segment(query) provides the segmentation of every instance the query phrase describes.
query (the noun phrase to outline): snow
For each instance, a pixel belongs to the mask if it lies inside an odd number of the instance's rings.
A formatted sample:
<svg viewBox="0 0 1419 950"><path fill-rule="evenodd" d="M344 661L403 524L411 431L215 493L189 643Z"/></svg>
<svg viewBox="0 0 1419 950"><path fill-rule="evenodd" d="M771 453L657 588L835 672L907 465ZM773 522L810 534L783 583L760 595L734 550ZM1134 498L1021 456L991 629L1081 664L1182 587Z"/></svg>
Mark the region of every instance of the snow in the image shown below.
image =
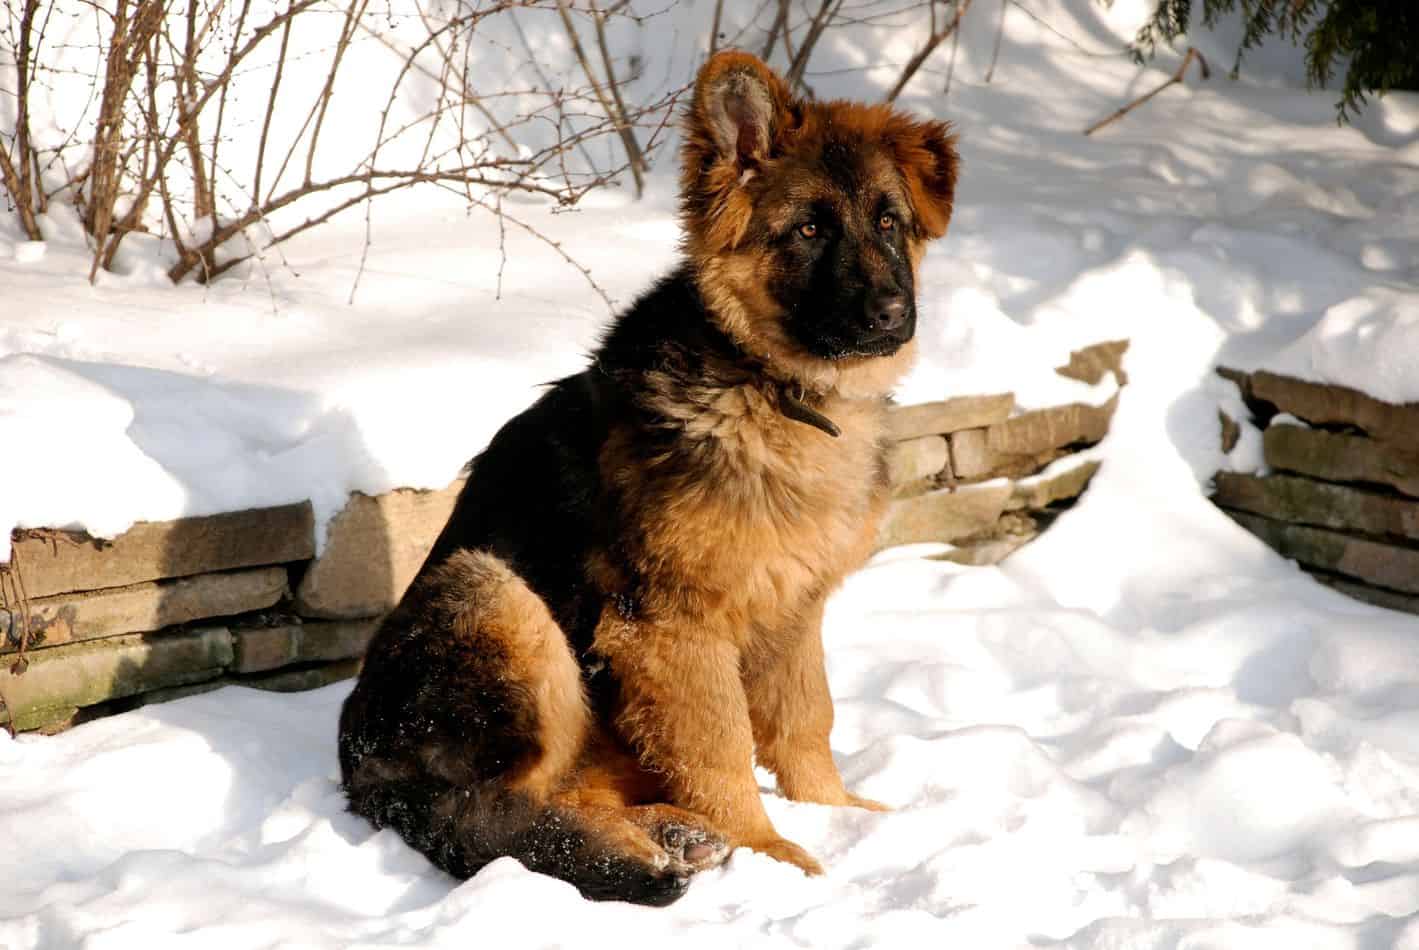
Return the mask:
<svg viewBox="0 0 1419 950"><path fill-rule="evenodd" d="M502 860L465 883L442 876L396 838L344 813L335 758L336 716L349 684L282 696L231 688L90 723L57 737L0 740L0 947L499 946L1277 948L1419 948L1419 622L1323 589L1217 511L1204 497L1212 472L1257 469L1260 434L1250 425L1229 457L1220 449L1217 409L1245 418L1239 395L1213 368L1266 366L1360 387L1390 401L1419 399L1419 95L1391 94L1351 129L1335 127L1332 94L1300 92L1291 60L1271 47L1242 82L1190 80L1086 140L1079 130L1170 72L1176 58L1141 76L1123 58L1091 56L1131 34L1147 4L1120 0L1108 9L1084 2L1030 4L1083 51L1010 7L995 81L984 84L997 18L968 19L947 98L942 52L902 100L957 122L965 161L952 234L926 257L920 365L900 390L905 401L1014 389L1025 406L1110 399L1112 381L1091 387L1053 374L1076 346L1127 336L1129 376L1090 491L1042 537L993 569L924 560L921 547L882 553L832 598L824 631L837 716L832 746L851 789L894 806L888 815L788 803L763 787L776 827L826 863L821 879L742 850L666 911L585 903L569 887ZM0 531L11 525L73 525L110 535L139 520L312 498L322 523L352 490L442 486L540 383L576 369L607 313L580 276L527 236L511 232L500 296L498 234L486 218L412 194L381 206L355 301L363 225L357 215L286 246L284 257L207 287L164 287L160 250L138 237L117 273L91 287L76 221L56 207L40 249L0 222L0 446ZM673 176L661 169L642 203L600 194L570 215L523 209L624 302L674 260ZM913 46L911 31L882 29L826 49L814 80L828 94L873 96ZM688 22L657 26L659 64L687 62Z"/></svg>
<svg viewBox="0 0 1419 950"><path fill-rule="evenodd" d="M1269 364L1277 371L1307 379L1349 386L1391 403L1419 403L1419 301L1400 290L1379 286L1329 308L1314 328ZM1375 263L1367 247L1366 267Z"/></svg>

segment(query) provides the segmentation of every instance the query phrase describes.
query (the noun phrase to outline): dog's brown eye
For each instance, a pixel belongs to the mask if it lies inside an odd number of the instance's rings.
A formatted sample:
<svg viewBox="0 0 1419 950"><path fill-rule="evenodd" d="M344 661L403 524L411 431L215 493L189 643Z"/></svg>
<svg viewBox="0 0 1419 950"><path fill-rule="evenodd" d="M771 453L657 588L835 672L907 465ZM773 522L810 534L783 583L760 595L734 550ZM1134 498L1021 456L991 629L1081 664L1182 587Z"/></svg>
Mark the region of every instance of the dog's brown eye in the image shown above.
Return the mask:
<svg viewBox="0 0 1419 950"><path fill-rule="evenodd" d="M807 239L813 238L817 236L818 230L816 224L810 222L802 225L797 229L800 236Z"/></svg>
<svg viewBox="0 0 1419 950"><path fill-rule="evenodd" d="M878 224L879 229L884 232L889 232L895 229L895 218L890 214L883 214L879 217Z"/></svg>

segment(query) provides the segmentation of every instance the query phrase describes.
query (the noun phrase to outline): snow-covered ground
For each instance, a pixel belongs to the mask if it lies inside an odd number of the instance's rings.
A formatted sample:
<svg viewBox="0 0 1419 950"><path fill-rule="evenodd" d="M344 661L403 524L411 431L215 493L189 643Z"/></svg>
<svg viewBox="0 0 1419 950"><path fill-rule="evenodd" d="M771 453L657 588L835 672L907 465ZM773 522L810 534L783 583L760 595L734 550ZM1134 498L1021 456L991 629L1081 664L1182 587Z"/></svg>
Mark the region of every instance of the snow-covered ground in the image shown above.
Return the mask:
<svg viewBox="0 0 1419 950"><path fill-rule="evenodd" d="M570 887L501 861L464 884L440 874L398 840L344 813L336 781L335 718L348 684L287 697L229 689L92 723L55 738L0 739L0 944L4 947L674 946L1215 948L1419 948L1419 620L1342 599L1275 555L1206 502L1206 480L1217 468L1255 464L1255 432L1227 460L1218 449L1218 405L1241 409L1214 366L1269 366L1367 387L1383 398L1419 401L1419 95L1390 95L1351 128L1336 128L1331 94L1299 91L1286 68L1241 82L1192 80L1088 139L1079 130L1165 75L1094 55L1130 33L1141 5L1079 3L1030 5L1076 43L1064 42L1012 6L994 82L986 85L996 14L968 21L948 98L940 97L944 51L902 104L955 120L965 161L952 234L929 254L922 280L924 360L900 392L904 402L1015 388L1026 406L1109 396L1052 375L1072 347L1127 336L1129 376L1096 479L1080 504L999 568L963 568L902 549L881 555L833 598L825 632L838 718L833 745L850 787L897 808L885 815L788 803L764 790L776 826L829 866L821 879L742 851L667 911L584 903ZM0 525L77 525L112 534L134 520L309 498L328 516L352 489L443 485L541 382L573 370L607 314L576 271L514 232L499 300L497 229L433 198L382 205L358 295L347 305L364 231L358 215L286 247L288 263L210 286L169 288L139 244L126 270L91 287L76 223L57 213L46 246L21 244L7 219L0 229ZM641 203L605 193L569 215L525 210L623 302L675 258L672 179L664 166ZM820 92L873 98L893 78L891 69L818 76ZM827 49L824 63L902 62L915 38L898 30L872 50Z"/></svg>

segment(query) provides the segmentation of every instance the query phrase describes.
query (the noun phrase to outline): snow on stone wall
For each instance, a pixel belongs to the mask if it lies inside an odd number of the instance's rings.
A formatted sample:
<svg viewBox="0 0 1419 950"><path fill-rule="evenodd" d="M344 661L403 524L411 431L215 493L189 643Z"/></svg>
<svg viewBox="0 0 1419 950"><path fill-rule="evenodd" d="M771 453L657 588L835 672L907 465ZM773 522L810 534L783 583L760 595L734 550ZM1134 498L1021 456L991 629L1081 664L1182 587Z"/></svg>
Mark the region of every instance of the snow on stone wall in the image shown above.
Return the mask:
<svg viewBox="0 0 1419 950"><path fill-rule="evenodd" d="M401 597L445 522L463 485L461 478L440 491L398 490L375 496L355 493L329 524L325 546L316 557L315 520L309 503L136 525L110 541L52 528L16 531L11 539L11 561L0 568L0 721L20 730L55 730L113 712L232 684L279 690L309 689L352 676L379 620ZM893 408L890 468L894 498L879 535L878 548L917 543L938 545L931 555L973 565L996 563L1034 537L1081 494L1099 467L1087 450L1106 435L1117 399L1100 406L1077 403L1017 413L1014 394L1004 392ZM1122 385L1121 359L1126 343L1118 341L1081 349L1059 373L1094 385L1111 372Z"/></svg>

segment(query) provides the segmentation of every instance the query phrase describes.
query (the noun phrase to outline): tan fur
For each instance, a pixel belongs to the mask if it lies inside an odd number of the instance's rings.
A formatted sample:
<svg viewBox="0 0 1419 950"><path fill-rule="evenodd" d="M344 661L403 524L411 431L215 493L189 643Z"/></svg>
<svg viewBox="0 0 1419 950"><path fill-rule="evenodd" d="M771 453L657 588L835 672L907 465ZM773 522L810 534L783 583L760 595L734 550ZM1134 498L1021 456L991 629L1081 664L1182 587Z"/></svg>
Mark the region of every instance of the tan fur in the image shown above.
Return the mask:
<svg viewBox="0 0 1419 950"><path fill-rule="evenodd" d="M454 636L496 641L505 652L507 676L512 681L530 684L535 699L539 728L540 756L508 785L540 801L546 801L571 769L584 748L590 720L579 669L562 632L542 601L505 563L490 553L463 549L450 556L443 568L455 578L447 587L461 598L453 632Z"/></svg>
<svg viewBox="0 0 1419 950"><path fill-rule="evenodd" d="M915 272L927 242L946 231L955 173L953 142L944 124L916 122L884 107L841 103L794 104L781 80L751 55L726 52L709 61L697 82L687 133L682 184L687 247L701 295L720 328L763 365L764 373L735 381L731 373L695 386L671 369L647 379L643 409L677 427L681 454L644 458L630 429L614 431L603 447L600 466L632 538L625 565L603 555L592 567L603 589L638 598L633 611L607 607L596 632L594 649L609 661L621 686L614 727L643 768L658 774L671 803L703 816L735 844L747 845L816 873L817 861L775 831L763 808L751 767L754 757L776 773L782 793L794 800L882 808L846 791L828 748L833 716L823 663L820 623L825 597L867 557L887 496L883 465L886 394L915 358L914 344L889 357L816 358L802 351L785 333L782 313L769 294L764 253L749 237L758 228L771 231L789 222L788 205L814 198L815 180L789 182L783 207L767 199L779 156L827 134L856 136L877 150L871 164L875 192L895 195L913 223L906 247ZM787 387L795 387L842 430L836 439L783 413ZM583 775L605 797L608 776Z"/></svg>
<svg viewBox="0 0 1419 950"><path fill-rule="evenodd" d="M776 832L764 809L752 768L755 759L775 773L782 793L793 800L882 808L845 790L828 745L834 716L824 666L821 624L825 599L868 555L889 495L885 471L887 394L911 364L917 348L910 342L888 356L817 357L791 338L773 294L771 233L792 225L797 205L830 200L851 211L853 226L879 236L902 224L890 241L862 242L860 270L878 286L901 268L902 247L915 274L928 241L946 232L957 170L953 139L945 123L916 121L884 106L794 101L782 79L749 54L730 52L714 56L700 73L687 123L682 192L686 256L708 318L731 342L681 359L671 350L622 389L630 409L612 420L597 463L615 540L591 549L585 571L604 603L591 647L614 673L613 708L593 724L574 655L543 601L496 556L460 551L443 567L460 575L445 586L463 597L454 635L486 638L506 654L506 679L535 690L538 754L518 771L510 787L577 816L615 850L657 865L694 860L654 837L672 824L709 831L816 873L818 861ZM869 195L854 195L794 156L825 154L825 141L859 156ZM437 763L442 776L458 763Z"/></svg>
<svg viewBox="0 0 1419 950"><path fill-rule="evenodd" d="M686 435L714 443L703 471L647 470L622 455L627 443L613 437L603 455L603 473L621 492L623 513L634 520L644 553L634 565L650 593L634 621L606 611L594 647L611 662L622 685L623 705L615 724L648 766L663 774L672 802L703 815L735 843L747 845L816 871L816 861L777 835L764 812L750 767L757 746L761 762L778 772L783 790L790 798L838 804L869 804L846 795L827 748L832 715L822 664L819 622L823 598L866 557L887 492L879 471L886 411L881 400L830 395L820 407L844 430L838 440L785 417L776 405L777 393L752 382L727 390L659 393L655 409L682 422Z"/></svg>

